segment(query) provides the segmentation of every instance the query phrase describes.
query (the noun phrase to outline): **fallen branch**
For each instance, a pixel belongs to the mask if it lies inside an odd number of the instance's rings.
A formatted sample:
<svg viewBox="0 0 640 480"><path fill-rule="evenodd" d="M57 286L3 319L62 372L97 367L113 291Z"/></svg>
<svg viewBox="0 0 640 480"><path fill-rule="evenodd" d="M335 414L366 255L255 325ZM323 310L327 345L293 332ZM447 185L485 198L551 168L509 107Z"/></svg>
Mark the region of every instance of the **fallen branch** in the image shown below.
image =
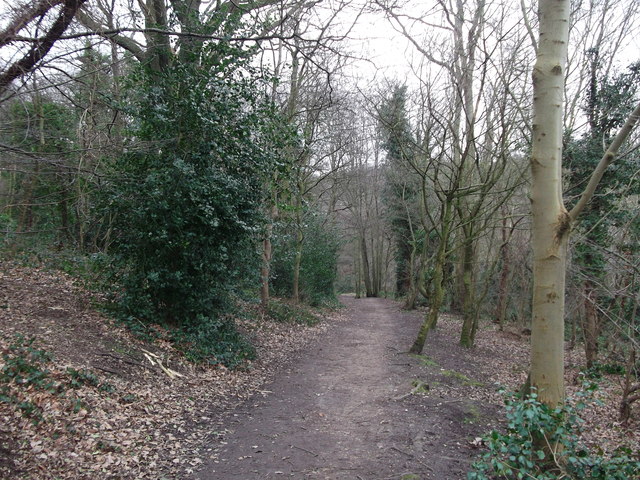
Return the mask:
<svg viewBox="0 0 640 480"><path fill-rule="evenodd" d="M152 365L156 365L160 367L160 368L169 378L173 379L177 377L185 378L183 377L185 376L169 368L165 367L162 363L161 357L155 354L144 349L141 349L145 357Z"/></svg>

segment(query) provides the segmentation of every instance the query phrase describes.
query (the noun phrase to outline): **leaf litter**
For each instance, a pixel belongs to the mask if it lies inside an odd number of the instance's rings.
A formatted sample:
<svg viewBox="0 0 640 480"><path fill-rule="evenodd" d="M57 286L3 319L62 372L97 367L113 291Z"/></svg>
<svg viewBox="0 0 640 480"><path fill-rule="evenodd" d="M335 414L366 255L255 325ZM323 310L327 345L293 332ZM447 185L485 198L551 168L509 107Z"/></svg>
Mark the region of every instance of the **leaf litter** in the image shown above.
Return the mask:
<svg viewBox="0 0 640 480"><path fill-rule="evenodd" d="M53 360L45 365L54 388L45 389L8 383L10 402L0 400L0 479L183 479L200 469L216 443L223 443L227 432L220 418L253 396L270 394L264 386L307 345L331 328L331 320L311 327L277 322L264 318L237 320L240 328L250 337L257 350L257 360L236 371L220 366L197 366L185 361L168 342L144 343L91 307L95 295L87 292L66 274L0 263L0 352L8 355L17 334L36 338L33 348L51 352ZM456 348L461 320L453 315L442 315L434 335L453 348L434 350L422 363L424 371L435 372L434 380L410 395L418 400L420 395L501 406L502 401L495 384L515 391L526 379L529 356L528 337L514 330L498 331L496 326L487 323L478 331L475 349ZM622 378L614 375L603 375L596 395L598 402L590 404L585 412L584 442L610 453L622 444L640 452L640 426L637 411L630 425L623 427L617 420ZM579 349L566 350L566 380L569 396L580 388L576 380L585 358ZM65 387L74 378L69 369L82 381L73 388ZM475 449L480 445L478 437L468 442ZM332 320L345 320L340 313L333 313ZM26 407L35 409L31 416L23 414Z"/></svg>
<svg viewBox="0 0 640 480"><path fill-rule="evenodd" d="M188 362L167 342L143 343L120 325L92 309L92 295L65 274L4 263L0 265L0 352L9 356L18 334L36 340L30 349L48 351L54 359L42 366L53 388L8 383L6 395L12 402L0 401L0 479L156 479L182 478L200 465L213 419L259 392L280 366L291 360L299 349L326 330L325 322L312 327L270 321L266 318L238 319L239 326L251 339L257 351L257 359L236 371L220 366L198 366ZM81 381L74 388L66 387L76 375ZM22 405L34 410L26 416ZM8 363L1 359L0 370Z"/></svg>

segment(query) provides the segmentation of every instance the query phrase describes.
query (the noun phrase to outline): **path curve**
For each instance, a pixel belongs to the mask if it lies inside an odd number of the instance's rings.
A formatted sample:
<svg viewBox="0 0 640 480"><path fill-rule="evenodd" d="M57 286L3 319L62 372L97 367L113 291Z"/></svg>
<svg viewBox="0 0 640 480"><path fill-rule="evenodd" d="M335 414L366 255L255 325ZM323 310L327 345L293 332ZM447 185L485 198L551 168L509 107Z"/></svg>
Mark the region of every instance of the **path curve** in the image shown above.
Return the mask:
<svg viewBox="0 0 640 480"><path fill-rule="evenodd" d="M420 321L419 314L399 311L398 304L389 300L341 298L347 309L347 320L334 324L326 335L302 353L298 361L280 374L273 383L265 387L264 397L255 397L227 417L223 424L228 432L221 444L212 447L212 457L198 475L199 480L252 480L293 478L298 479L348 480L419 479L456 480L464 478L472 451L467 446L469 438L478 433L463 422L467 410L457 402L447 402L442 399L408 394L412 389L412 379L424 378L424 366L405 353L412 341Z"/></svg>

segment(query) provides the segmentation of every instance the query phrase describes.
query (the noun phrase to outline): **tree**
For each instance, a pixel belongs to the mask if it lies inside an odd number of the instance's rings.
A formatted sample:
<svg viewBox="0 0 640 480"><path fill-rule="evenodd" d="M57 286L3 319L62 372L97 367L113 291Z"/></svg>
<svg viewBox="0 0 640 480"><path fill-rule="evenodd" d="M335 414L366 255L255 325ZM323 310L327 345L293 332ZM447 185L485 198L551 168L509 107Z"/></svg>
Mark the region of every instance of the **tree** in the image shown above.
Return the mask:
<svg viewBox="0 0 640 480"><path fill-rule="evenodd" d="M52 10L59 5L62 5L55 20L43 36L34 39L33 44L21 58L0 73L0 96L3 96L8 86L15 80L34 70L62 36L73 20L79 10L86 0L42 0L21 11L16 12L13 19L4 31L0 32L0 48L15 42L18 33L24 28L33 22L41 21Z"/></svg>
<svg viewBox="0 0 640 480"><path fill-rule="evenodd" d="M583 305L583 329L587 367L593 367L598 357L599 345L603 324L603 316L598 309L613 313L615 295L607 296L606 277L608 257L604 249L615 244L615 235L629 218L626 209L617 208L621 198L638 193L633 181L628 186L628 180L635 174L637 157L628 155L616 162L616 168L608 170L603 177L600 188L607 190L607 195L596 195L585 209L578 230L580 238L574 248L573 265L578 268L581 279L581 294ZM588 121L588 130L579 138L572 138L567 141L564 156L570 172L567 192L570 197L581 181L597 163L602 154L604 144L608 144L614 131L620 127L634 106L636 99L636 87L640 72L637 64L631 65L627 71L612 78L602 78L598 49L590 52L591 79L584 108Z"/></svg>
<svg viewBox="0 0 640 480"><path fill-rule="evenodd" d="M121 317L130 322L160 323L174 329L193 358L203 360L214 356L218 362L230 363L247 354L231 322L220 314L229 307L232 292L241 286L256 286L258 266L255 235L261 228L261 203L264 183L278 165L279 145L288 143L279 126L281 121L275 108L267 97L265 82L251 66L249 54L221 44L204 47L215 50L198 64L173 65L163 72L138 71L130 96L133 107L130 115L136 119L134 135L137 141L134 148L115 160L106 193L105 208L114 219L111 251Z"/></svg>
<svg viewBox="0 0 640 480"><path fill-rule="evenodd" d="M417 126L426 137L419 140L417 148L424 160L414 171L425 178L422 183L425 195L433 197L436 208L427 208L424 200L423 215L428 216L438 243L430 267L428 294L430 308L410 351L421 352L429 330L434 327L445 300L448 285L454 281L459 286L452 303L464 313L460 341L463 346L473 346L479 313L478 304L486 289L478 288L478 241L490 228L492 217L509 197L520 180L517 175L504 175L515 157L511 152L514 141L521 133L514 126L522 116L521 109L513 106L519 99L518 77L514 74L519 64L513 61L523 42L524 36L509 23L509 16L506 12L494 18L486 14L498 6L493 2L479 0L472 2L453 2L439 1L429 9L429 17L417 18L412 14L403 14L395 4L382 5L392 23L412 44L419 53L424 64L418 71L425 77L420 78L424 101L421 116L426 124L435 124L439 137L435 142L430 127ZM427 36L423 39L411 29L414 24L441 31L440 40ZM434 102L433 97L444 91L443 97Z"/></svg>
<svg viewBox="0 0 640 480"><path fill-rule="evenodd" d="M588 183L574 207L569 211L564 207L562 185L562 168L564 84L568 53L570 10L570 0L541 0L539 8L539 37L536 62L533 69L534 109L531 164L532 176L531 198L533 222L532 233L534 263L533 284L531 356L531 385L536 388L543 403L553 406L564 402L564 302L567 244L573 224L592 198L606 170L616 157L618 150L634 128L640 115L640 105L636 106L608 147L590 176Z"/></svg>
<svg viewBox="0 0 640 480"><path fill-rule="evenodd" d="M386 188L384 199L388 206L395 244L396 282L396 296L401 297L410 293L413 280L413 266L415 255L415 243L412 237L412 225L415 221L411 217L408 205L414 203L418 192L407 172L408 163L406 159L410 155L415 142L411 134L406 103L407 86L394 85L391 93L384 101L377 114L382 138L382 147L386 152L387 171Z"/></svg>

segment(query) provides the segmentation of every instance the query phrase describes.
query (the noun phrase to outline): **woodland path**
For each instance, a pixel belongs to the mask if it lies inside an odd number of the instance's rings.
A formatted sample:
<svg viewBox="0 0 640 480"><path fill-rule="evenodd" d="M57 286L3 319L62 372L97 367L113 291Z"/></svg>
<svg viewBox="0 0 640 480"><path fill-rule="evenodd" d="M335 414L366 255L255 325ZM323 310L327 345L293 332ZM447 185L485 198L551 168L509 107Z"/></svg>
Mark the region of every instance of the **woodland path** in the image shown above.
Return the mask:
<svg viewBox="0 0 640 480"><path fill-rule="evenodd" d="M486 431L495 414L495 406L487 407L460 394L459 378L441 374L464 365L464 351L436 333L429 338L425 354L437 360L437 365L407 354L421 318L418 312L402 312L395 301L381 299L356 299L346 296L341 298L347 309L346 320L337 323L270 384L265 386L264 397L256 396L224 418L219 428L226 431L222 444L216 434L211 437L211 457L196 477L201 480L316 479L346 480L419 479L456 480L465 478L468 465L477 451L470 446L470 440ZM449 397L441 393L411 394L415 380L438 383L451 381L457 395Z"/></svg>

